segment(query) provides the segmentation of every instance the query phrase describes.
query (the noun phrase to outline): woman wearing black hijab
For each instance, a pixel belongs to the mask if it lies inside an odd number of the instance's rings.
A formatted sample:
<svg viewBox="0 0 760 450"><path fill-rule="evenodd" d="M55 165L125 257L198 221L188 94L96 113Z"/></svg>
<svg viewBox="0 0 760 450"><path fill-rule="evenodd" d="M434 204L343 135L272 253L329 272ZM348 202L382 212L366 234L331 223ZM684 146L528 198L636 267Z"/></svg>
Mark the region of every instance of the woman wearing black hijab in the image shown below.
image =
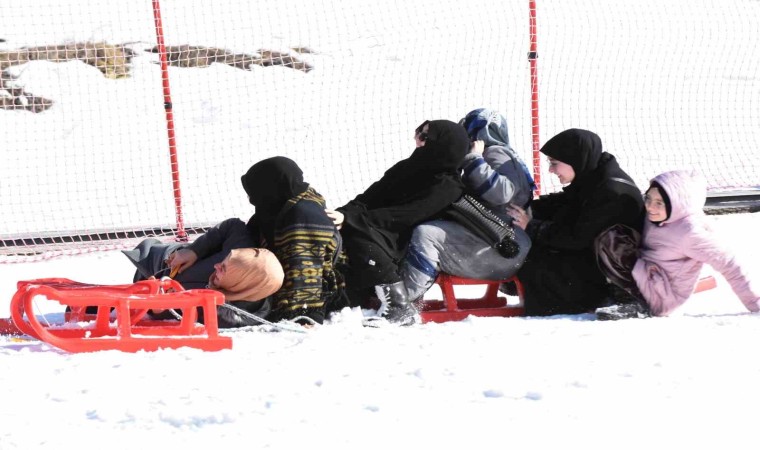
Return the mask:
<svg viewBox="0 0 760 450"><path fill-rule="evenodd" d="M517 275L523 286L526 315L574 314L588 312L604 304L609 296L609 285L597 265L594 252L594 240L604 230L615 224L624 224L641 231L644 214L642 194L630 177L620 167L614 156L602 150L602 141L594 132L578 129L570 129L560 133L548 141L540 151L548 157L550 173L554 173L565 186L562 192L542 196L531 204L533 217L529 218L521 208L514 208L511 212L516 225L523 227L530 236L533 244L526 261Z"/></svg>
<svg viewBox="0 0 760 450"><path fill-rule="evenodd" d="M295 162L285 157L278 156L260 161L252 166L242 178L243 187L256 211L246 225L257 246L267 248L275 254L283 267L285 278L281 289L274 294L274 314L275 320L305 316L318 323L322 323L327 313L346 305L343 299L343 280L334 266L340 255L340 236L332 220L325 214L325 199L303 180L303 172Z"/></svg>
<svg viewBox="0 0 760 450"><path fill-rule="evenodd" d="M346 274L346 283L350 301L353 306L369 307L372 299L376 294L383 304L380 311L389 321L402 324L412 324L416 319L416 312L406 291L398 271L399 263L404 255L414 227L435 217L463 194L463 186L458 169L470 147L470 141L464 127L447 120L424 121L417 129L416 136L420 144L410 157L397 163L385 172L384 176L347 204L336 210L344 216L336 219L341 226L349 265Z"/></svg>

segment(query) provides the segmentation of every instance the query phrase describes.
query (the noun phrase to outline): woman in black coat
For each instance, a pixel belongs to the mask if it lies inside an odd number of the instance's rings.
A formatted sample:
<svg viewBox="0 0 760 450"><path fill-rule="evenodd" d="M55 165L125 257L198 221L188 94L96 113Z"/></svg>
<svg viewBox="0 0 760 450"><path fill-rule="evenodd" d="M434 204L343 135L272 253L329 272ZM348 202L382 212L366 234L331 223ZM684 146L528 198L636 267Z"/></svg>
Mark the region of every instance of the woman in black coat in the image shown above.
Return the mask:
<svg viewBox="0 0 760 450"><path fill-rule="evenodd" d="M641 231L644 212L642 194L630 177L620 167L614 156L602 150L602 141L594 132L578 129L570 129L560 133L548 141L540 151L548 157L550 173L554 173L565 186L562 192L542 196L532 203L533 218L529 218L521 208L513 208L511 213L515 219L515 224L524 228L530 236L533 244L526 261L517 275L523 286L526 315L576 314L592 311L603 304L609 296L608 283L597 265L594 253L594 240L602 231L615 224L624 224Z"/></svg>
<svg viewBox="0 0 760 450"><path fill-rule="evenodd" d="M176 271L174 278L187 288L205 287L218 264L228 257L232 249L247 248L268 249L282 265L278 288L265 302L248 302L252 307L265 308L254 312L269 321L294 320L303 324L322 323L329 313L347 305L343 288L343 279L336 266L341 256L340 235L332 221L325 213L325 199L303 179L303 173L297 163L287 157L277 156L257 162L240 178L250 203L257 209L246 224L237 218L229 219L212 228L191 244L161 244L157 239L147 240L127 254L140 269L136 277L162 276ZM228 323L232 326L254 325L261 322L230 314L227 310L220 310L220 324Z"/></svg>
<svg viewBox="0 0 760 450"><path fill-rule="evenodd" d="M336 266L341 259L341 237L333 222L325 212L326 200L304 180L301 168L291 159L279 156L260 161L252 166L241 179L250 202L257 209L246 225L257 246L270 249L282 264L285 276L282 286L273 296L273 312L270 320L294 320L303 324L314 322L321 324L330 313L347 305L345 298L343 278Z"/></svg>
<svg viewBox="0 0 760 450"><path fill-rule="evenodd" d="M352 306L371 307L371 300L376 294L383 304L380 313L392 322L407 324L414 322L416 313L398 272L399 263L403 258L414 227L437 216L448 206L463 194L463 186L458 169L470 146L470 141L464 127L447 120L425 121L416 129L416 137L423 144L414 151L410 157L397 163L385 172L384 176L356 198L336 210L343 215L335 220L340 223L349 265L346 274L346 286Z"/></svg>

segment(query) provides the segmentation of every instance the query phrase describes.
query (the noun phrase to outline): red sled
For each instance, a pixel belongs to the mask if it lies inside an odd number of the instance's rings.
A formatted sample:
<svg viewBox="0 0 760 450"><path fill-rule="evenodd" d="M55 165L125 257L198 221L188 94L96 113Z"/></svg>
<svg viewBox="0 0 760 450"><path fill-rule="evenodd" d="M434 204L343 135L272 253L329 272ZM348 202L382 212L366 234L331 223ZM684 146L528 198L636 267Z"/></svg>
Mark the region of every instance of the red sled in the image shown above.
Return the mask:
<svg viewBox="0 0 760 450"><path fill-rule="evenodd" d="M16 329L22 333L72 353L106 350L118 350L127 352L152 351L167 348L191 347L207 351L215 351L232 348L232 338L219 335L216 306L224 303L224 296L220 292L204 289L185 290L179 283L168 278L160 280L146 280L127 285L97 285L82 283L63 278L46 278L18 282L16 292L11 302L11 318ZM39 296L69 307L65 322L61 324L43 324L33 313L33 300ZM149 309L172 309L181 311L181 320L149 320L145 317ZM199 307L203 312L204 324L197 323ZM88 310L96 310L95 314L87 314Z"/></svg>
<svg viewBox="0 0 760 450"><path fill-rule="evenodd" d="M469 316L494 317L524 316L523 297L523 286L516 277L500 281L471 279L440 273L435 281L441 289L443 300L424 300L420 312L423 323L433 322L440 323L450 321L460 321ZM457 298L453 288L458 285L484 285L486 290L483 296L478 298ZM508 302L507 296L499 296L499 288L502 283L513 282L516 287L518 303L514 304Z"/></svg>

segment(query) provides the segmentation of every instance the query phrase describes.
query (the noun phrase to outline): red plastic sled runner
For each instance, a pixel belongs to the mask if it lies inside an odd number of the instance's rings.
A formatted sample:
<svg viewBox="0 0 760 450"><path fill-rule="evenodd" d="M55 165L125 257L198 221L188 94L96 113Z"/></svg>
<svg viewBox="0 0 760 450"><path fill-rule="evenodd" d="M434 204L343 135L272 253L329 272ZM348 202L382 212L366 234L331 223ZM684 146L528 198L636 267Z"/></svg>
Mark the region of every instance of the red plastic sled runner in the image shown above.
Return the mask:
<svg viewBox="0 0 760 450"><path fill-rule="evenodd" d="M522 285L517 278L499 281L471 279L453 276L445 273L440 273L435 281L441 288L443 300L427 300L423 302L420 313L423 323L434 322L460 321L469 316L498 317L524 316L523 297L523 290ZM454 291L454 285L486 285L485 294L480 298L457 298ZM504 282L515 282L520 301L517 305L508 304L507 298L499 295L499 285Z"/></svg>
<svg viewBox="0 0 760 450"><path fill-rule="evenodd" d="M118 350L127 352L154 351L163 348L191 347L207 351L215 351L232 348L232 338L218 335L216 306L224 303L224 296L220 292L204 289L185 290L178 282L167 278L160 280L146 280L127 285L96 285L81 283L63 278L46 278L18 282L16 292L11 302L11 315L14 325L20 332L69 352L89 352L101 350ZM33 311L33 299L38 296L43 296L47 299L71 307L64 324L50 325L41 323ZM145 316L149 309L173 309L181 311L182 319L173 321L146 320ZM202 308L205 325L196 323L198 316L198 308ZM97 314L86 314L87 307L97 307Z"/></svg>

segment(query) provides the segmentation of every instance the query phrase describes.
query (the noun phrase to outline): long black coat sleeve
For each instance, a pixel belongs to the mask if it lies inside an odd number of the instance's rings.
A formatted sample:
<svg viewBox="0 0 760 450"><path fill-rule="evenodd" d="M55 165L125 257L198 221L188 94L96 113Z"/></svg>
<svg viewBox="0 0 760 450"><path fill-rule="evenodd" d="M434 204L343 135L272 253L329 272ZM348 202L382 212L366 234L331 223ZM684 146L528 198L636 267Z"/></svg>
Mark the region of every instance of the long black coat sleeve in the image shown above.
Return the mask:
<svg viewBox="0 0 760 450"><path fill-rule="evenodd" d="M351 238L360 236L378 244L393 259L399 259L403 254L414 227L421 223L434 218L462 195L462 183L456 176L444 174L426 185L413 187L391 199L381 198L382 194L374 190L371 196L360 196L339 209L344 215L343 235L348 241L347 245L351 245ZM399 193L401 187L395 186L396 192ZM367 199L371 200L370 205L363 202Z"/></svg>
<svg viewBox="0 0 760 450"><path fill-rule="evenodd" d="M228 251L235 248L254 247L254 242L247 230L244 222L236 217L225 220L211 228L205 233L196 239L189 247L197 255L199 259L203 259L210 255L224 250Z"/></svg>

